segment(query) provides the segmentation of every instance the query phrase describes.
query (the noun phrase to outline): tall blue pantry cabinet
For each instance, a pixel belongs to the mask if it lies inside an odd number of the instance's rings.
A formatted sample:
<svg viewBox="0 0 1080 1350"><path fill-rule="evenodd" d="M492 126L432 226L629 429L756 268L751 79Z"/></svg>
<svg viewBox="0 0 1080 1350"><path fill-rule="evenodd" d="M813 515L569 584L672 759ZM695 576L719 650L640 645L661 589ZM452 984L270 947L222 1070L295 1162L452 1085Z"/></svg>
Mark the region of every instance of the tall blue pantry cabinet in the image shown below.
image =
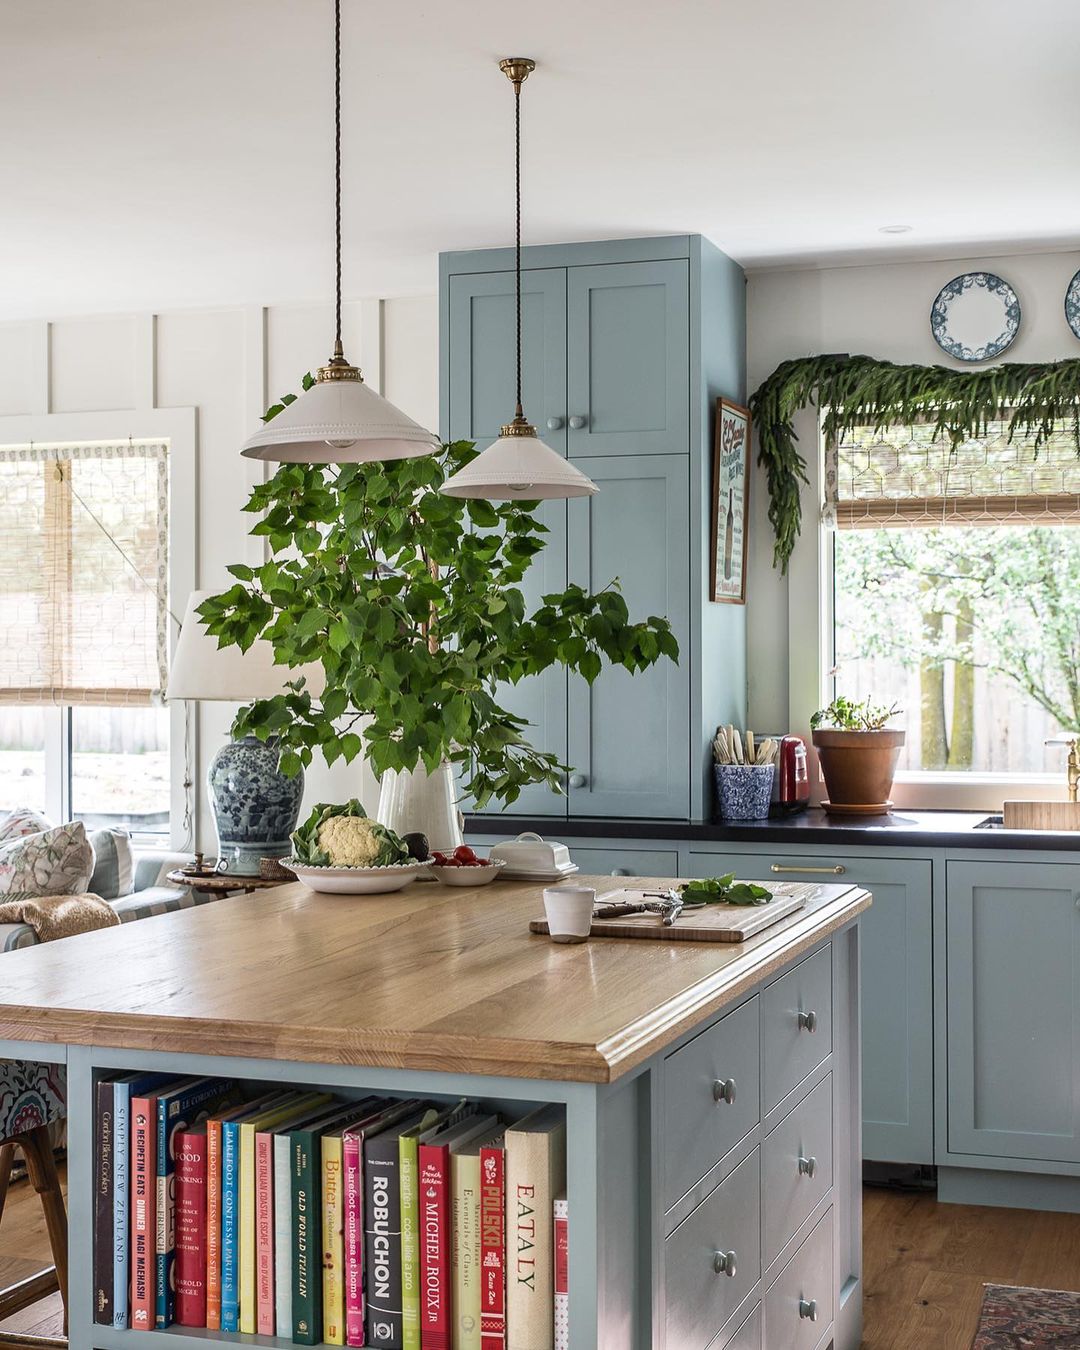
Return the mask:
<svg viewBox="0 0 1080 1350"><path fill-rule="evenodd" d="M525 412L547 444L566 455L600 486L596 497L541 505L549 545L526 580L526 601L573 582L595 591L618 577L632 617L666 615L682 650L678 666L666 660L636 676L607 668L591 688L580 678L555 668L501 692L508 706L529 720L533 742L573 766L561 796L542 786L529 788L509 810L518 815L701 819L711 814L711 732L723 721L745 724L745 608L709 602L713 410L717 396L745 402L745 278L740 268L700 235L683 236L533 247L523 250L523 375ZM467 439L486 447L512 415L514 387L514 254L504 249L445 254L440 257L441 428L445 439Z"/></svg>

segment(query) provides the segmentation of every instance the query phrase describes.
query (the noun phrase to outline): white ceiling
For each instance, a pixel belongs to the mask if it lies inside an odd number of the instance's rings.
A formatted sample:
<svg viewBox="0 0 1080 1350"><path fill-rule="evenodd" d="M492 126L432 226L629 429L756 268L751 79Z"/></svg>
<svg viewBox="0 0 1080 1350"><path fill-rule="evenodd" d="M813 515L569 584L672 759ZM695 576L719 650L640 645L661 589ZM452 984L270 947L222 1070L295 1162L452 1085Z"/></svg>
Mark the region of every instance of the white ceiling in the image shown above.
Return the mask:
<svg viewBox="0 0 1080 1350"><path fill-rule="evenodd" d="M511 92L495 64L501 55L528 54L540 64L524 96L526 242L700 231L750 268L1075 247L1080 238L1080 111L1075 74L1080 9L1075 0L523 0L345 0L345 293L390 295L435 289L437 251L511 242ZM0 0L0 317L321 298L330 294L331 85L330 0ZM908 235L879 234L890 224L911 224Z"/></svg>

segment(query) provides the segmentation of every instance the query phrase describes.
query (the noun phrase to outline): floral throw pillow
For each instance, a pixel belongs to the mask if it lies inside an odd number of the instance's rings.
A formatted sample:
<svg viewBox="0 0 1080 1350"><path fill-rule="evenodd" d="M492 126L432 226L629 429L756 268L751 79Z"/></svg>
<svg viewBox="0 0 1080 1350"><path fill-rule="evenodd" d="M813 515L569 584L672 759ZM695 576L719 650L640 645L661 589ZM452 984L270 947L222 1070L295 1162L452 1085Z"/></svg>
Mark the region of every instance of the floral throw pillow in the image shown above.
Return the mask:
<svg viewBox="0 0 1080 1350"><path fill-rule="evenodd" d="M52 823L34 809L20 806L8 814L0 823L0 843L5 843L12 840L52 829Z"/></svg>
<svg viewBox="0 0 1080 1350"><path fill-rule="evenodd" d="M73 822L49 830L17 839L0 846L0 894L6 899L14 900L56 895L68 895L86 892L94 867L94 853L82 822Z"/></svg>

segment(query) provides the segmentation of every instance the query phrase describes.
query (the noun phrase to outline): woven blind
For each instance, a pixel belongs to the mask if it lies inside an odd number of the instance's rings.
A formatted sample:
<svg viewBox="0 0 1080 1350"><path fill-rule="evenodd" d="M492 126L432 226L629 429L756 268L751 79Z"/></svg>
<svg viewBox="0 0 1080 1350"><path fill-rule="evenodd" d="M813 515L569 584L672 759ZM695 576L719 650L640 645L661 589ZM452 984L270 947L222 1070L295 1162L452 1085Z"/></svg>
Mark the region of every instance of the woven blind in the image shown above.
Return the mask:
<svg viewBox="0 0 1080 1350"><path fill-rule="evenodd" d="M1034 437L1018 433L1010 442L1006 421L989 425L985 435L958 443L933 436L933 425L898 426L890 429L858 428L826 447L824 521L839 529L956 525L1055 524L1080 522L1080 459L1072 427L1055 432L1036 449Z"/></svg>
<svg viewBox="0 0 1080 1350"><path fill-rule="evenodd" d="M0 446L0 704L41 704L146 705L162 698L167 676L168 446L162 442L131 442L119 444Z"/></svg>

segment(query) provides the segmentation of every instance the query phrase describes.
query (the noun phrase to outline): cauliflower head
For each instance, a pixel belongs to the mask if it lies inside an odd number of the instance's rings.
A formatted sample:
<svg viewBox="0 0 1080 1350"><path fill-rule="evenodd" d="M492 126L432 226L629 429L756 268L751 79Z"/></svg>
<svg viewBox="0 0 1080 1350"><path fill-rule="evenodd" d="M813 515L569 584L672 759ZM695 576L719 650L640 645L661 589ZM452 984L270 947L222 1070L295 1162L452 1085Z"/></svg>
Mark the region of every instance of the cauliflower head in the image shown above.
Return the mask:
<svg viewBox="0 0 1080 1350"><path fill-rule="evenodd" d="M292 836L295 860L314 866L387 866L408 861L410 856L407 848L395 833L367 816L360 802L354 799L344 805L320 804L314 808L307 821Z"/></svg>

